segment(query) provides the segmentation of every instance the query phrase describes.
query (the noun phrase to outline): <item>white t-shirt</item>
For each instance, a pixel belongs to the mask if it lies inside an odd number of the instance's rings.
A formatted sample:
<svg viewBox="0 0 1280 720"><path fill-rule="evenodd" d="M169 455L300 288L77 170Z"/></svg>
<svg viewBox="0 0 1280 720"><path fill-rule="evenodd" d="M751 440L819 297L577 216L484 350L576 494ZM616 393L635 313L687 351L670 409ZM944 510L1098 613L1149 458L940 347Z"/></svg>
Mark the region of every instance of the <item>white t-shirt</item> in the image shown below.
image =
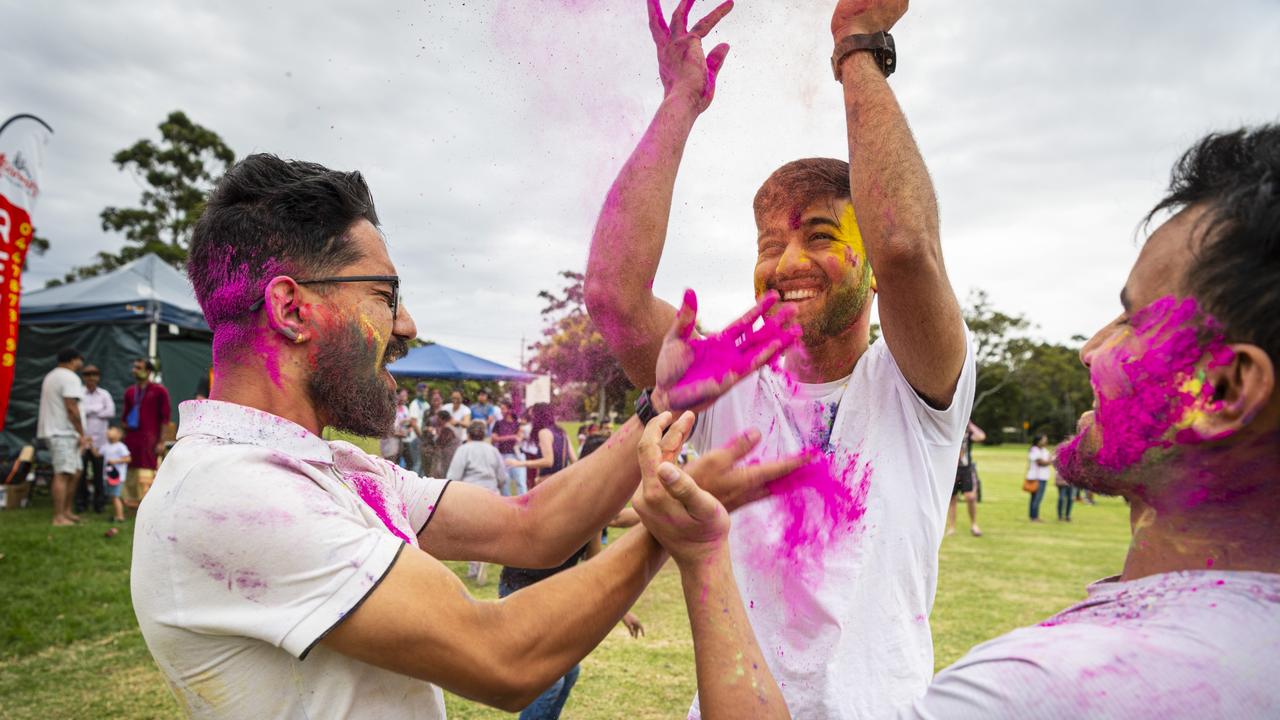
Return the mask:
<svg viewBox="0 0 1280 720"><path fill-rule="evenodd" d="M119 461L129 457L131 453L128 447L122 442L117 442L113 443L105 443L100 446L99 451L103 458L104 462L114 467L117 472L117 477L123 480L127 473L128 463L123 463Z"/></svg>
<svg viewBox="0 0 1280 720"><path fill-rule="evenodd" d="M1052 454L1048 448L1043 448L1033 445L1029 451L1028 460L1027 479L1048 481L1050 478L1050 466L1037 464L1036 460L1052 460Z"/></svg>
<svg viewBox="0 0 1280 720"><path fill-rule="evenodd" d="M188 715L203 718L287 717L292 718L445 718L443 696L437 686L349 658L318 642L377 586L401 552L420 552L416 537L430 519L448 481L423 478L343 442L327 442L284 418L232 403L200 400L183 402L177 442L162 465L137 517L131 574L132 600L146 644ZM430 615L429 597L420 610Z"/></svg>
<svg viewBox="0 0 1280 720"><path fill-rule="evenodd" d="M930 409L904 379L883 339L866 350L847 380L819 385L792 385L779 373L767 367L736 385L701 417L691 442L699 453L725 444L751 426L760 430L763 439L747 459L775 459L827 444L841 469L839 491L865 514L825 516L814 492L804 491L770 497L735 511L730 538L735 574L756 637L794 718L881 718L923 694L933 673L933 651L928 619L936 589L937 559L957 458L973 400L975 371L971 347L967 352L953 401L947 410ZM807 504L800 528L826 540L801 547L789 546L787 536L796 531L794 504ZM690 717L700 717L696 699Z"/></svg>
<svg viewBox="0 0 1280 720"><path fill-rule="evenodd" d="M1280 655L1280 575L1267 573L1196 571L1160 574L1124 583L1109 579L1090 585L1088 599L1036 626L1022 628L982 644L938 674L925 696L898 711L897 718L964 720L1056 720L1060 718L1112 718L1164 720L1215 718L1280 718L1280 684L1276 680L1277 659Z"/></svg>
<svg viewBox="0 0 1280 720"><path fill-rule="evenodd" d="M465 404L461 404L456 407L450 402L443 407L448 411L454 423L452 427L453 431L460 441L465 442L467 439L466 430L471 418L471 412L469 407Z"/></svg>
<svg viewBox="0 0 1280 720"><path fill-rule="evenodd" d="M77 433L65 406L64 399L69 398L81 399L83 395L84 388L79 376L68 368L59 366L50 371L42 381L38 418L37 437L76 437Z"/></svg>

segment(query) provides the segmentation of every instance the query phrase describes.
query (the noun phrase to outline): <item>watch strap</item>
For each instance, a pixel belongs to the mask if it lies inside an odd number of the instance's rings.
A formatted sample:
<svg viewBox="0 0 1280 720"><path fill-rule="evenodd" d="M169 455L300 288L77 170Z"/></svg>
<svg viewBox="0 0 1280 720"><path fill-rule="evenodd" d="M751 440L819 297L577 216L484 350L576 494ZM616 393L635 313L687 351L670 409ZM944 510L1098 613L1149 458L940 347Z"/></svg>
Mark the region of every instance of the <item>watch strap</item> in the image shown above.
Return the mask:
<svg viewBox="0 0 1280 720"><path fill-rule="evenodd" d="M838 82L842 82L840 67L845 58L852 53L862 51L871 51L882 73L887 77L893 73L896 68L896 47L891 33L881 31L869 34L855 34L844 37L836 45L831 60L834 77Z"/></svg>

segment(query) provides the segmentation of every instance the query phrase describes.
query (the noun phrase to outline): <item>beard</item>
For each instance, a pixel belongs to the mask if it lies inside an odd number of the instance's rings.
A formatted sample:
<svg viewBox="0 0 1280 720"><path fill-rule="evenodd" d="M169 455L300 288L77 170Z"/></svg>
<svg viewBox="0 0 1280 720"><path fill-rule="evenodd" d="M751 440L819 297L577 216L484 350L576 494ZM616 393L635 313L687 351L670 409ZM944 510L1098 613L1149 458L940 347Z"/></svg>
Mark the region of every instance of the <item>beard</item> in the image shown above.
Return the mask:
<svg viewBox="0 0 1280 720"><path fill-rule="evenodd" d="M802 335L802 343L806 345L815 345L844 333L855 323L863 311L869 298L870 284L870 271L862 271L860 280L855 277L848 277L841 284L834 286L825 302L810 319L801 321Z"/></svg>
<svg viewBox="0 0 1280 720"><path fill-rule="evenodd" d="M382 437L390 434L396 418L397 389L387 384L382 376L386 365L407 354L408 344L403 338L393 336L379 360L377 344L364 336L358 323L350 323L333 338L317 350L314 357L314 368L307 382L307 391L317 413L336 429L364 437Z"/></svg>

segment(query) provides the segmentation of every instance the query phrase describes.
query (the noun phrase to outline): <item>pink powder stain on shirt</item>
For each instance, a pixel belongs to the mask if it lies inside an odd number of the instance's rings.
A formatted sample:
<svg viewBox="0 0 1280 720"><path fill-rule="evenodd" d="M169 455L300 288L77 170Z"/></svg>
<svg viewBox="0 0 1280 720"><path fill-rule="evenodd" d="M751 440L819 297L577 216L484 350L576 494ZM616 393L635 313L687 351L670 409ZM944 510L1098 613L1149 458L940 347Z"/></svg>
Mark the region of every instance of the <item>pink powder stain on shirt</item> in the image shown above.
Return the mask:
<svg viewBox="0 0 1280 720"><path fill-rule="evenodd" d="M398 528L391 518L379 483L372 477L364 473L353 473L348 476L353 484L357 493L361 498L375 513L389 531L409 544L413 544L411 540Z"/></svg>
<svg viewBox="0 0 1280 720"><path fill-rule="evenodd" d="M799 582L785 584L784 597L795 593L797 601L820 584L824 574L825 556L832 547L858 534L861 529L872 475L871 465L861 462L857 453L840 452L835 456L815 452L815 459L767 485L768 494L779 499L774 507L781 517L781 536L776 543L765 542L753 555L751 562L762 570L780 571Z"/></svg>
<svg viewBox="0 0 1280 720"><path fill-rule="evenodd" d="M1123 347L1114 348L1112 357L1096 361L1090 378L1099 404L1093 419L1101 437L1096 462L1102 467L1115 471L1127 468L1139 462L1145 452L1153 448L1168 448L1176 444L1194 444L1204 440L1191 428L1174 429L1199 407L1212 402L1214 389L1211 384L1197 381L1197 365L1208 355L1208 369L1232 362L1235 353L1225 344L1220 324L1201 310L1194 298L1179 300L1171 295L1157 300L1134 314L1131 320L1132 331L1144 346L1137 354ZM1059 452L1067 467L1078 461L1083 435L1076 435Z"/></svg>

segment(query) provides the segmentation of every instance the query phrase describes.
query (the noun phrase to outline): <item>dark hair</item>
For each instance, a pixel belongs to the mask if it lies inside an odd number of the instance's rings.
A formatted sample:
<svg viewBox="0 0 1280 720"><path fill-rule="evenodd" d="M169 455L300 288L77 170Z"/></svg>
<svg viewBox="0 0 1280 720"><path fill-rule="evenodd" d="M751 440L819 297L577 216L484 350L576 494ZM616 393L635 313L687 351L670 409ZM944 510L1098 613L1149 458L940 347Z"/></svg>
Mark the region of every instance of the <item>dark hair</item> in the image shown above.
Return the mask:
<svg viewBox="0 0 1280 720"><path fill-rule="evenodd" d="M443 410L438 411L436 415L437 419L447 422L452 420L452 416L450 412L442 409Z"/></svg>
<svg viewBox="0 0 1280 720"><path fill-rule="evenodd" d="M140 362L144 364L145 369L149 372L155 372L156 367L153 361L148 358L138 357L133 362Z"/></svg>
<svg viewBox="0 0 1280 720"><path fill-rule="evenodd" d="M589 437L585 439L579 452L579 458L583 458L587 456L604 445L610 439L606 436L597 434Z"/></svg>
<svg viewBox="0 0 1280 720"><path fill-rule="evenodd" d="M535 440L541 429L549 429L553 434L562 433L563 431L556 423L555 413L553 407L548 403L543 402L534 404L528 409L531 425L531 435Z"/></svg>
<svg viewBox="0 0 1280 720"><path fill-rule="evenodd" d="M82 355L76 348L68 347L58 351L56 355L56 361L59 365L68 363L77 359L83 359Z"/></svg>
<svg viewBox="0 0 1280 720"><path fill-rule="evenodd" d="M1147 221L1162 210L1176 211L1194 205L1205 205L1203 242L1194 250L1196 260L1184 278L1185 286L1225 327L1229 340L1254 343L1280 363L1280 279L1280 125L1271 124L1219 134L1210 134L1196 143L1174 164L1168 193L1147 216Z"/></svg>
<svg viewBox="0 0 1280 720"><path fill-rule="evenodd" d="M249 307L260 298L267 282L275 275L289 273L324 275L360 259L361 254L346 232L362 217L375 225L379 224L369 188L359 172L337 172L315 163L287 160L268 154L253 154L234 165L219 179L193 232L186 269L208 324L215 334L215 348L232 338L225 331L219 344L219 329L244 325Z"/></svg>
<svg viewBox="0 0 1280 720"><path fill-rule="evenodd" d="M765 181L756 193L753 204L754 213L758 221L766 213L780 209L800 210L818 200L830 198L835 199L848 199L851 195L849 164L843 160L828 158L807 158L786 163L773 172Z"/></svg>

